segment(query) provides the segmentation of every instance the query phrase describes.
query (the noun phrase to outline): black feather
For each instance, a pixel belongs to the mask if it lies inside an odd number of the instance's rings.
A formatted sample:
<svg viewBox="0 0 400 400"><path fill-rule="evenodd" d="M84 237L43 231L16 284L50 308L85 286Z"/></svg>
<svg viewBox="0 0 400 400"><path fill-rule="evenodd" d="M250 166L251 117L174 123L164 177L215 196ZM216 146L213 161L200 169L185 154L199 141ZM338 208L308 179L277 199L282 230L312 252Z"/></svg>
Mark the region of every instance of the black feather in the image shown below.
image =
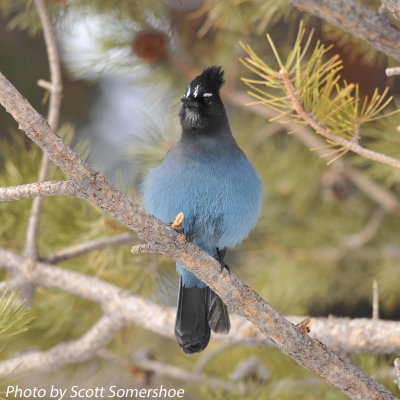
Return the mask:
<svg viewBox="0 0 400 400"><path fill-rule="evenodd" d="M184 287L181 278L180 283L175 329L175 335L179 344L185 353L190 354L203 351L210 339L210 326L208 321L209 303L210 296L208 287Z"/></svg>
<svg viewBox="0 0 400 400"><path fill-rule="evenodd" d="M211 301L210 299L209 319L209 323L211 328L213 332L224 334L228 334L230 330L230 320L228 310L226 306L221 299L215 292L210 289Z"/></svg>
<svg viewBox="0 0 400 400"><path fill-rule="evenodd" d="M204 69L202 73L195 78L193 80L190 85L192 87L199 85L203 87L209 89L207 90L213 89L213 91L218 91L225 82L224 76L224 72L220 66L211 66Z"/></svg>

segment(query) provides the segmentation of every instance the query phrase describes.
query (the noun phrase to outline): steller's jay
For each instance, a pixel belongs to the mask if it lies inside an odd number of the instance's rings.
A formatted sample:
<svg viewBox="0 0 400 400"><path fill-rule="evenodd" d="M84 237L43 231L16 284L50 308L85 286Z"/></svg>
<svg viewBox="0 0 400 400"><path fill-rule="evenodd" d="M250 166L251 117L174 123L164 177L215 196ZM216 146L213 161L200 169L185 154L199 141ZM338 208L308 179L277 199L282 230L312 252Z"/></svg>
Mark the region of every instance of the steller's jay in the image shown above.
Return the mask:
<svg viewBox="0 0 400 400"><path fill-rule="evenodd" d="M173 221L179 212L183 212L184 216L182 227L187 238L208 253L216 258L225 266L223 259L227 249L243 241L254 227L261 211L262 199L262 185L259 176L233 138L224 107L218 91L224 82L224 74L220 67L212 66L207 68L190 83L184 96L181 100L183 104L179 113L182 130L181 138L169 151L161 164L149 172L143 184L144 203L147 210L158 218L167 223ZM209 288L181 265L175 264L180 277L179 292L175 330L175 335L184 352L189 354L202 351L208 344L210 337L210 328L215 332L227 334L231 328L227 308L218 295Z"/></svg>

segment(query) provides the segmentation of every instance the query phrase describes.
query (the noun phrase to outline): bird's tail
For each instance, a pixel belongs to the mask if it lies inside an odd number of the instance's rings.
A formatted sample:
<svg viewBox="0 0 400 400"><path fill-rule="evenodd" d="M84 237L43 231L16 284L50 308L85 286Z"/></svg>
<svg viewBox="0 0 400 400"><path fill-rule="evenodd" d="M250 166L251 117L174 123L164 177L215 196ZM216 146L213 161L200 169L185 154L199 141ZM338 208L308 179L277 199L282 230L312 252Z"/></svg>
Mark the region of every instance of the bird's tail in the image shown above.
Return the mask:
<svg viewBox="0 0 400 400"><path fill-rule="evenodd" d="M230 320L228 311L226 306L218 295L210 289L210 298L209 319L209 323L212 330L214 333L228 334L230 330Z"/></svg>
<svg viewBox="0 0 400 400"><path fill-rule="evenodd" d="M209 310L210 304L210 289L207 287L183 287L182 278L180 278L179 292L175 330L175 337L185 353L190 354L202 351L208 344L210 337Z"/></svg>

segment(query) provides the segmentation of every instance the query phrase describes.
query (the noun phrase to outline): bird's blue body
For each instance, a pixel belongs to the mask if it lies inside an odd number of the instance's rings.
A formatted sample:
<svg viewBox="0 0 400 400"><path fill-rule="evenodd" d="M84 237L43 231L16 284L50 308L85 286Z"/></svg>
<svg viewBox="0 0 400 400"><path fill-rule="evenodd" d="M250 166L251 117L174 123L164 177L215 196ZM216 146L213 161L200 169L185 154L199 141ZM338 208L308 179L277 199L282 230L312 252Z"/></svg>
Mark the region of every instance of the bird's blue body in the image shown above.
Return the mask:
<svg viewBox="0 0 400 400"><path fill-rule="evenodd" d="M172 222L181 211L184 215L182 227L187 238L212 256L217 256L223 265L223 257L227 249L233 247L244 239L254 227L261 211L262 197L262 185L259 176L233 138L223 104L219 95L219 90L223 83L223 71L218 67L209 67L191 82L182 100L183 105L180 112L182 135L180 139L169 151L161 164L149 172L144 182L143 190L145 207L151 213L166 223ZM201 351L208 345L211 331L228 334L230 327L228 311L222 300L200 280L182 266L177 264L180 280L177 314L175 326L175 336L185 352L189 354Z"/></svg>
<svg viewBox="0 0 400 400"><path fill-rule="evenodd" d="M211 139L206 136L198 136L196 140L186 144L184 137L172 147L161 164L150 172L144 183L144 201L148 211L164 222L172 222L178 213L183 212L184 218L182 226L186 235L189 235L193 242L212 256L216 256L216 249L232 248L243 240L254 227L261 211L262 189L259 177L244 154L230 135L221 135ZM196 278L192 273L177 265L178 271L182 277L182 282L185 287L196 286L201 287L205 284Z"/></svg>

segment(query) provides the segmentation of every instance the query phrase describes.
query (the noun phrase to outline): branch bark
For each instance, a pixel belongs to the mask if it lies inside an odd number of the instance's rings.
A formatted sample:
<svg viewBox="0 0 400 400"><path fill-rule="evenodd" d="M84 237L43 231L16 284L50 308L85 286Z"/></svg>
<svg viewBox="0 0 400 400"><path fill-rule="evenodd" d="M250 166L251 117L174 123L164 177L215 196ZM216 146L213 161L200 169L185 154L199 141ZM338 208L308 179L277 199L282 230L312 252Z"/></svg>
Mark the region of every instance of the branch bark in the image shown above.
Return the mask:
<svg viewBox="0 0 400 400"><path fill-rule="evenodd" d="M58 196L79 196L79 191L71 180L67 180L65 181L57 181L41 182L23 185L0 188L0 201L12 201L28 199L37 197Z"/></svg>
<svg viewBox="0 0 400 400"><path fill-rule="evenodd" d="M121 330L124 326L124 322L118 318L110 315L105 315L87 332L83 336L77 340L60 344L46 351L41 352L37 351L27 353L0 363L0 376L8 378L25 374L35 371L42 372L51 372L55 369L65 364L85 361L91 358L113 338L117 332Z"/></svg>
<svg viewBox="0 0 400 400"><path fill-rule="evenodd" d="M300 10L312 13L323 19L332 23L342 29L366 41L380 51L400 61L400 29L390 22L389 18L383 18L379 12L375 12L362 6L354 0L288 0L288 2ZM390 0L385 2L389 3Z"/></svg>
<svg viewBox="0 0 400 400"><path fill-rule="evenodd" d="M400 1L398 0L382 0L383 5L388 9L397 20L400 20Z"/></svg>
<svg viewBox="0 0 400 400"><path fill-rule="evenodd" d="M280 350L297 362L325 379L353 399L371 399L375 398L390 399L395 398L386 388L361 372L357 367L339 357L319 341L314 339L282 316L249 287L232 273L219 273L219 265L216 260L186 240L169 226L156 219L141 208L132 200L117 190L107 182L102 174L96 172L75 154L55 133L48 124L2 74L0 74L0 102L14 118L29 137L48 154L52 161L64 171L80 190L82 196L107 212L131 229L136 231L141 238L155 245L158 253L166 256L184 266L218 293L229 309L245 317L277 344Z"/></svg>

